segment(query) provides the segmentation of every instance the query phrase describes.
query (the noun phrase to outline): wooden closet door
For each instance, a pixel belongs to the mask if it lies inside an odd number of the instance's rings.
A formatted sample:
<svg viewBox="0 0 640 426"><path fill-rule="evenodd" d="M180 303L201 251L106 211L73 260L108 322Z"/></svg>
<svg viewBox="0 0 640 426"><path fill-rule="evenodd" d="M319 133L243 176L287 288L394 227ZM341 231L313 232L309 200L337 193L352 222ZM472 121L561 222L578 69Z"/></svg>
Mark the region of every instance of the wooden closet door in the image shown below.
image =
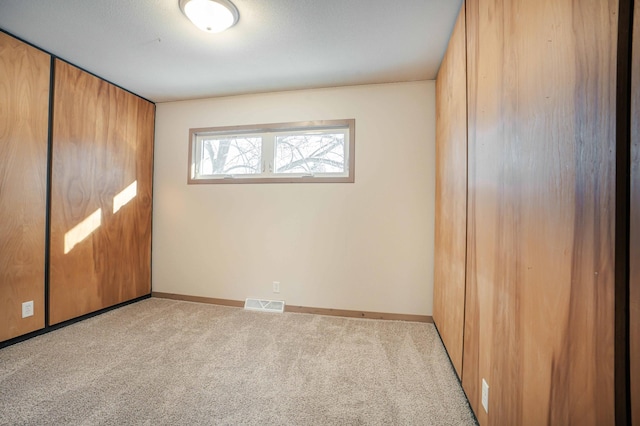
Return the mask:
<svg viewBox="0 0 640 426"><path fill-rule="evenodd" d="M50 323L54 324L145 295L150 293L151 204L154 105L60 60L56 60L53 118L51 225L50 256Z"/></svg>
<svg viewBox="0 0 640 426"><path fill-rule="evenodd" d="M43 328L45 324L44 300L45 234L48 128L50 72L50 56L0 31L0 342ZM34 301L34 316L22 318L22 302Z"/></svg>
<svg viewBox="0 0 640 426"><path fill-rule="evenodd" d="M631 176L630 231L630 349L631 407L633 424L640 424L640 4L636 1L634 14L633 35L632 82L631 131Z"/></svg>
<svg viewBox="0 0 640 426"><path fill-rule="evenodd" d="M439 71L436 84L436 181L434 292L433 318L458 376L462 378L462 359L465 292L467 188L467 121L465 11L463 4L458 17L445 56Z"/></svg>
<svg viewBox="0 0 640 426"><path fill-rule="evenodd" d="M512 0L467 0L468 91L468 187L467 285L462 383L481 425L614 425L614 281L616 122L617 0ZM489 384L488 415L480 403L482 378Z"/></svg>

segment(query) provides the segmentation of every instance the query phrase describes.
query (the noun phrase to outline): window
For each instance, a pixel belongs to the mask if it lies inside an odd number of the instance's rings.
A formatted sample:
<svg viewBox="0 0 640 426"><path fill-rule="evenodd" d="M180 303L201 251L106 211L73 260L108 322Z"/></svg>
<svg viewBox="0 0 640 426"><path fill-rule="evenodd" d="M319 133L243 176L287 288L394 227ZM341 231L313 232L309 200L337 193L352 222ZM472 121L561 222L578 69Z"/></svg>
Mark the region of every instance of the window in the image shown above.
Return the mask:
<svg viewBox="0 0 640 426"><path fill-rule="evenodd" d="M197 129L190 129L189 162L188 184L209 183L322 182L354 182L354 146L355 120L342 120L275 124Z"/></svg>

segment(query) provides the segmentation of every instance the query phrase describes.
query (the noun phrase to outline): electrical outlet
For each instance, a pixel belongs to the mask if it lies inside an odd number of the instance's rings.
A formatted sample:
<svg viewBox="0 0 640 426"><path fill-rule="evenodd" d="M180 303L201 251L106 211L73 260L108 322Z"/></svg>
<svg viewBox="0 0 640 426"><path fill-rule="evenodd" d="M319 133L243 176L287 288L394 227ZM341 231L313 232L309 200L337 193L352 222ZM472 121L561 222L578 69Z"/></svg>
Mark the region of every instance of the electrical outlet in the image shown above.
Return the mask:
<svg viewBox="0 0 640 426"><path fill-rule="evenodd" d="M280 282L274 281L273 284L273 293L280 293Z"/></svg>
<svg viewBox="0 0 640 426"><path fill-rule="evenodd" d="M484 409L487 414L488 412L488 405L489 391L489 387L487 383L483 377L482 382L482 387L481 402Z"/></svg>
<svg viewBox="0 0 640 426"><path fill-rule="evenodd" d="M33 301L30 301L22 303L22 318L24 318L29 317L34 315L34 303Z"/></svg>

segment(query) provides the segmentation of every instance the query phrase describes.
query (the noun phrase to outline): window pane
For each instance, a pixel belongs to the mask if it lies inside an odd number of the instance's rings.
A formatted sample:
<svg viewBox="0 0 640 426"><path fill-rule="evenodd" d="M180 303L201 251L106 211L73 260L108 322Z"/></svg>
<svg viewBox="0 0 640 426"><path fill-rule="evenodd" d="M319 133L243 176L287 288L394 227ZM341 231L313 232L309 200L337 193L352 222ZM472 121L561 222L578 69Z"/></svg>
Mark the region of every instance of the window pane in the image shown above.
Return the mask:
<svg viewBox="0 0 640 426"><path fill-rule="evenodd" d="M355 130L355 120L338 120L232 126L226 127L189 129L190 141L188 184L202 183L209 184L284 182L294 183L329 182L354 183L353 161Z"/></svg>
<svg viewBox="0 0 640 426"><path fill-rule="evenodd" d="M255 174L261 172L261 161L262 141L261 137L229 137L225 138L219 138L202 140L200 171L200 175L222 175L245 174Z"/></svg>
<svg viewBox="0 0 640 426"><path fill-rule="evenodd" d="M328 173L343 173L345 169L345 135L338 133L329 133L325 134L303 134L276 136L275 141L275 173L301 173L305 174Z"/></svg>

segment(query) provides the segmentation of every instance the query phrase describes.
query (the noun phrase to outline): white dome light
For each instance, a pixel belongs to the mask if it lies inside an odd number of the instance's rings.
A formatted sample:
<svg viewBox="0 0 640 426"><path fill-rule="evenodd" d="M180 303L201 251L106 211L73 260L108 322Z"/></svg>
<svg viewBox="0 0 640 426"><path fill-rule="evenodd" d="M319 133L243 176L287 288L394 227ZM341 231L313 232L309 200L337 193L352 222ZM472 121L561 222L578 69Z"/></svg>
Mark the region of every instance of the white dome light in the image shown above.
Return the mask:
<svg viewBox="0 0 640 426"><path fill-rule="evenodd" d="M231 27L238 21L239 15L237 9L230 1L224 0L179 0L179 6L182 11L192 22L197 27L203 31L211 33L219 33Z"/></svg>

